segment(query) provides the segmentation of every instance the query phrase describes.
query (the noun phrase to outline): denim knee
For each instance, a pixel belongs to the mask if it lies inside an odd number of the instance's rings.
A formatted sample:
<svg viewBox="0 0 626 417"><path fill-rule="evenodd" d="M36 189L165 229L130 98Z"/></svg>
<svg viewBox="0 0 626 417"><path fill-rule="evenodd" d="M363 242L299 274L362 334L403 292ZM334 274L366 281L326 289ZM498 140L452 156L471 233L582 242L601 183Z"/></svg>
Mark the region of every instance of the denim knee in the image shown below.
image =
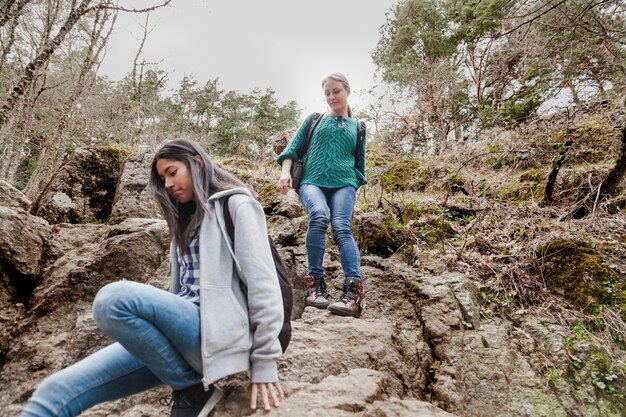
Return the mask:
<svg viewBox="0 0 626 417"><path fill-rule="evenodd" d="M309 228L316 230L324 231L325 232L328 227L329 222L326 213L322 209L318 211L314 211L309 214Z"/></svg>
<svg viewBox="0 0 626 417"><path fill-rule="evenodd" d="M133 282L125 281L118 281L106 285L99 290L94 299L92 306L92 313L97 326L102 330L104 330L110 322L114 312L118 309L114 308L131 292L129 286L131 286Z"/></svg>
<svg viewBox="0 0 626 417"><path fill-rule="evenodd" d="M346 241L353 239L351 219L341 218L333 218L332 224L333 238L336 244L340 246Z"/></svg>

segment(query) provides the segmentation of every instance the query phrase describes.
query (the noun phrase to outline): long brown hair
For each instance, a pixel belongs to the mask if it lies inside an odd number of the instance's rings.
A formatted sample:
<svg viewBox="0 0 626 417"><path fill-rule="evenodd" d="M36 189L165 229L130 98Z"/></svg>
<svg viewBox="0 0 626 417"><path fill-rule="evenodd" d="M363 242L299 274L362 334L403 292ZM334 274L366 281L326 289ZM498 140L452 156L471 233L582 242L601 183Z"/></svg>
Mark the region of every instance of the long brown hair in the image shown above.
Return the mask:
<svg viewBox="0 0 626 417"><path fill-rule="evenodd" d="M322 87L323 89L327 81L332 79L333 80L341 83L348 92L352 91L351 90L349 83L345 75L344 75L340 73L332 73L325 77L322 82ZM351 108L349 104L347 104L347 109L348 117L352 118L352 112Z"/></svg>
<svg viewBox="0 0 626 417"><path fill-rule="evenodd" d="M208 198L215 193L229 189L246 186L237 177L213 163L205 151L196 143L187 139L177 139L169 142L157 151L153 159L151 167L150 184L159 207L168 225L170 236L176 243L179 249L185 252L191 236L195 230L199 229L204 215L209 215ZM165 189L165 183L160 177L156 166L159 159L171 159L184 163L190 173L193 193L192 201L185 203L180 203L171 196Z"/></svg>

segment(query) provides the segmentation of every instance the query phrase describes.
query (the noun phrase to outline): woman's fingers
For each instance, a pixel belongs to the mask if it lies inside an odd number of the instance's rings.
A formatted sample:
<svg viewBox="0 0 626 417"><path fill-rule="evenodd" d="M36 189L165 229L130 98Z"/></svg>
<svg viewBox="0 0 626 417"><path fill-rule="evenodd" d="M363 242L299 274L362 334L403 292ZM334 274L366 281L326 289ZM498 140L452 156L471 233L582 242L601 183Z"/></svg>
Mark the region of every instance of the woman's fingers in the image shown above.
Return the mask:
<svg viewBox="0 0 626 417"><path fill-rule="evenodd" d="M271 408L268 396L268 389L267 384L258 384L261 386L261 390L263 405L264 410L266 411L270 411L272 409Z"/></svg>
<svg viewBox="0 0 626 417"><path fill-rule="evenodd" d="M283 194L285 194L288 192L288 188L291 184L291 178L282 178L278 181L277 186L278 190Z"/></svg>
<svg viewBox="0 0 626 417"><path fill-rule="evenodd" d="M279 383L251 383L249 389L249 405L251 409L255 410L257 406L259 391L260 391L264 411L271 411L271 405L277 408L280 404L280 400L284 399L284 393Z"/></svg>
<svg viewBox="0 0 626 417"><path fill-rule="evenodd" d="M254 410L255 410L257 405L258 389L257 384L250 384L249 403L250 408Z"/></svg>
<svg viewBox="0 0 626 417"><path fill-rule="evenodd" d="M281 385L277 382L274 383L270 385L274 387L274 389L270 389L270 394L272 398L272 402L274 403L274 407L278 407L280 404L280 399L281 401L284 397L285 399L285 394L280 386Z"/></svg>
<svg viewBox="0 0 626 417"><path fill-rule="evenodd" d="M274 384L267 384L268 386L267 390L268 389L271 400L274 407L278 407L280 404L280 402L277 394L277 390ZM274 385L274 389L272 389L272 386Z"/></svg>

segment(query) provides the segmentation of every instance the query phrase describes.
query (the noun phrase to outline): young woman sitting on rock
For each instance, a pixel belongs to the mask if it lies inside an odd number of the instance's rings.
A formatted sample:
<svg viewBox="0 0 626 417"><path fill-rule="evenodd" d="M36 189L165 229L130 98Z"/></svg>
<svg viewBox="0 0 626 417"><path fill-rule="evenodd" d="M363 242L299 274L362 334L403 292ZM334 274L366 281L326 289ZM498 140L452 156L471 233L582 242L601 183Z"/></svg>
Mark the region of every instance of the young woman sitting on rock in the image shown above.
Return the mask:
<svg viewBox="0 0 626 417"><path fill-rule="evenodd" d="M175 140L162 147L154 158L151 171L151 185L169 228L171 240L170 290L166 291L144 284L124 280L108 284L99 291L93 302L93 313L97 326L115 342L73 365L46 378L34 392L22 412L23 417L75 416L96 404L121 398L164 384L173 388L172 417L206 416L222 394L211 384L227 375L250 370L249 406L255 410L259 393L265 410L278 405L283 396L277 373L277 360L283 355L278 337L283 321L282 297L267 237L263 208L237 178L215 165L196 143L186 140ZM235 244L232 248L224 222L222 201L227 197L236 234Z"/></svg>

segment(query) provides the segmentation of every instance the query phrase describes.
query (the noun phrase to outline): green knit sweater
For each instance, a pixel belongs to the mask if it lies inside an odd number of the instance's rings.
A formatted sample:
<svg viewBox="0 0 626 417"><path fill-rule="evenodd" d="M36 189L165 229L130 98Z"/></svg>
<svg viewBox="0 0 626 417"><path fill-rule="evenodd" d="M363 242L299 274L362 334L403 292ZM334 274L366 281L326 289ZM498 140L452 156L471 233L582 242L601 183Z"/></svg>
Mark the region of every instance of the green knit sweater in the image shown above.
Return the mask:
<svg viewBox="0 0 626 417"><path fill-rule="evenodd" d="M323 114L312 136L307 154L304 156L305 164L305 172L301 184L312 184L320 187L333 188L342 188L350 185L357 189L367 183L365 172L365 156L366 148L364 139L360 166L356 168L354 155L357 141L357 121L350 118L343 118L341 124L338 117L330 114ZM298 159L297 152L304 142L312 119L311 114L301 125L296 134L291 140L288 145L278 157L277 161L280 166L285 158L291 158L294 162Z"/></svg>

